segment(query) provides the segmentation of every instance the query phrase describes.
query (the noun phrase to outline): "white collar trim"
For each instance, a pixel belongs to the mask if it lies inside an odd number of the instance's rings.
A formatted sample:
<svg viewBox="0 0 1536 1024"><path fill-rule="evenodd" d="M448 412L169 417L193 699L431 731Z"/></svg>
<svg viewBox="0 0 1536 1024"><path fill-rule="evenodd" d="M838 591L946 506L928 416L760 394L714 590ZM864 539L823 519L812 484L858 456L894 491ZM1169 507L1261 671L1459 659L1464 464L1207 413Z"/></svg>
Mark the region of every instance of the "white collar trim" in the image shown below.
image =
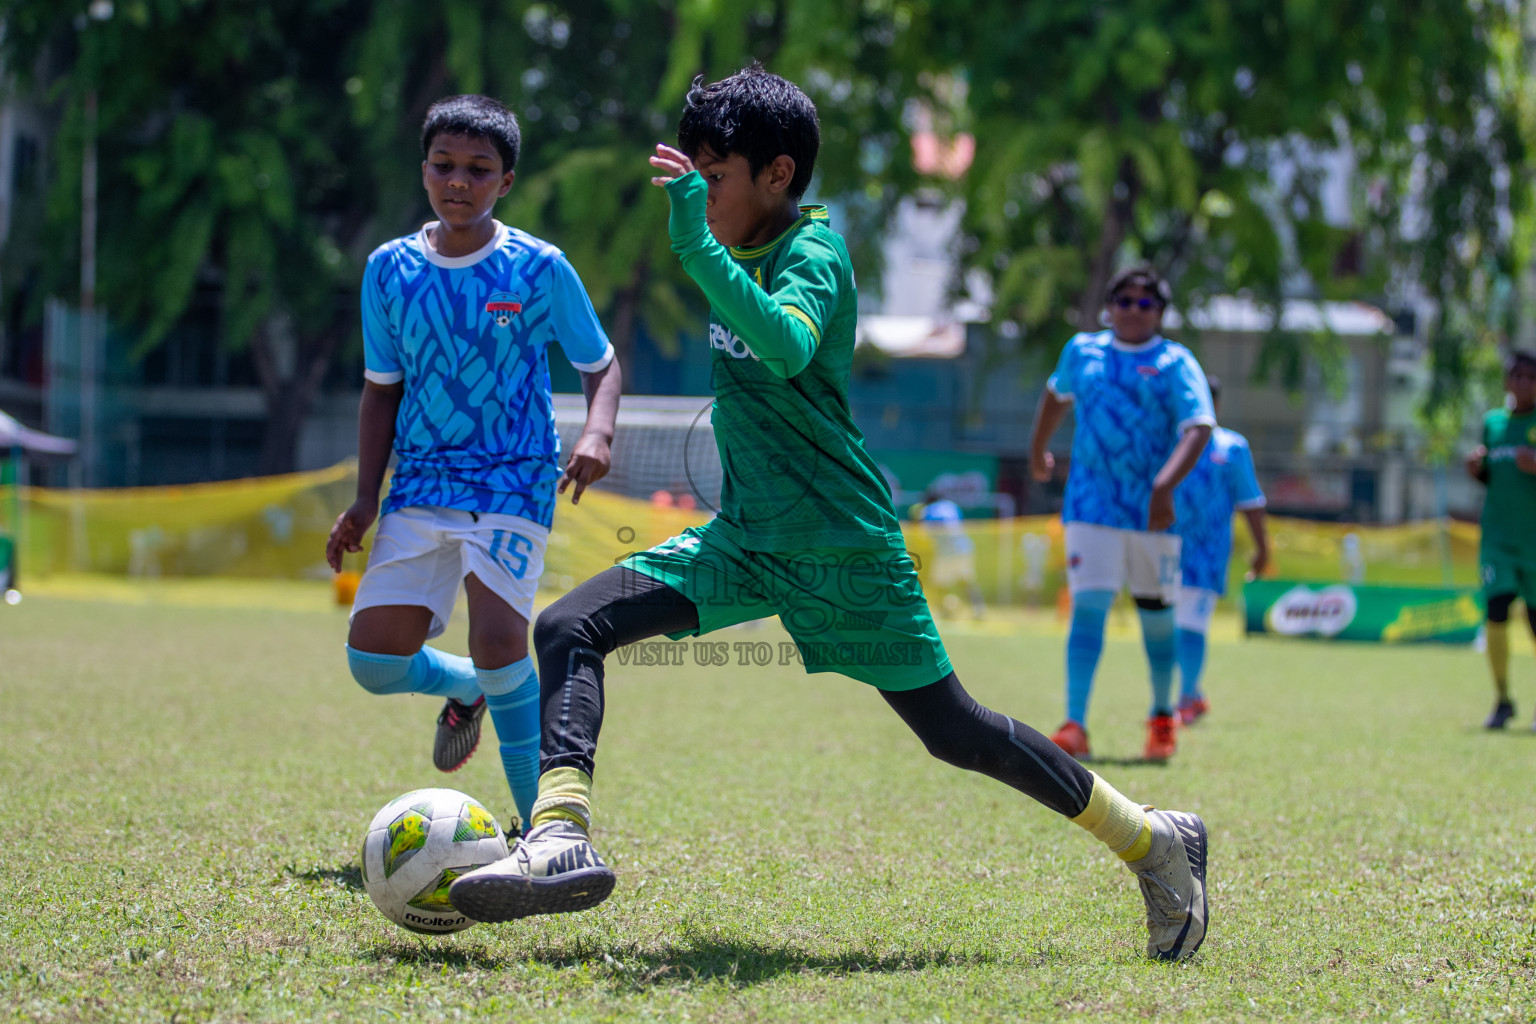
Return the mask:
<svg viewBox="0 0 1536 1024"><path fill-rule="evenodd" d="M1123 352L1141 354L1153 351L1166 340L1160 334L1155 334L1145 342L1139 345L1131 345L1121 341L1111 330L1107 332L1111 346L1117 350Z"/></svg>
<svg viewBox="0 0 1536 1024"><path fill-rule="evenodd" d="M491 239L477 251L463 256L451 257L442 255L433 248L429 240L428 231L440 225L438 221L425 223L417 235L418 244L425 258L433 265L447 269L460 269L470 267L485 259L505 242L509 230L501 222L493 221L495 231Z"/></svg>

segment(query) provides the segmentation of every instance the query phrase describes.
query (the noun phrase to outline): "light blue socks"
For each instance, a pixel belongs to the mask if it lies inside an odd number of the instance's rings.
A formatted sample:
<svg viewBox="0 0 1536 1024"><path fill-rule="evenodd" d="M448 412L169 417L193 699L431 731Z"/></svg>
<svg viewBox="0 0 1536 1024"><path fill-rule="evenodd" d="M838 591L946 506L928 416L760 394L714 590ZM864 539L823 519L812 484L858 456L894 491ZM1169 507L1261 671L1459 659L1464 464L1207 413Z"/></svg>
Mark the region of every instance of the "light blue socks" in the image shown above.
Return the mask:
<svg viewBox="0 0 1536 1024"><path fill-rule="evenodd" d="M474 669L479 689L485 693L489 714L496 728L503 767L522 824L526 827L531 820L533 805L538 793L540 730L540 687L531 657L527 657L500 669Z"/></svg>
<svg viewBox="0 0 1536 1024"><path fill-rule="evenodd" d="M1084 590L1072 595L1072 616L1066 654L1066 718L1084 727L1096 669L1103 649L1106 618L1115 597L1115 592L1107 590Z"/></svg>
<svg viewBox="0 0 1536 1024"><path fill-rule="evenodd" d="M1150 669L1152 696L1151 714L1171 714L1173 710L1172 698L1176 657L1175 626L1175 612L1172 606L1157 610L1139 609L1144 645Z"/></svg>
<svg viewBox="0 0 1536 1024"><path fill-rule="evenodd" d="M355 680L365 689L375 694L416 693L454 699L471 704L481 695L475 668L469 658L450 654L425 646L412 656L380 654L360 651L347 645L349 666Z"/></svg>
<svg viewBox="0 0 1536 1024"><path fill-rule="evenodd" d="M1206 652L1206 637L1204 633L1180 629L1178 633L1178 658L1181 680L1181 701L1201 696L1200 684Z"/></svg>

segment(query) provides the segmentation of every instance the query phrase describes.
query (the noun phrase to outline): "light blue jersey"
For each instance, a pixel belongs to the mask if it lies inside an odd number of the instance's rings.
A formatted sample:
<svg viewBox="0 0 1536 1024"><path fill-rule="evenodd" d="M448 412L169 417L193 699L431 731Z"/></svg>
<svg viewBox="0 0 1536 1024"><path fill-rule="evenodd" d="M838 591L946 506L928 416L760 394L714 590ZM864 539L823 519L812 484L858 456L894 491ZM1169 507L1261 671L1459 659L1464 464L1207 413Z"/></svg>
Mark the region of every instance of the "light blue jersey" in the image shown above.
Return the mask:
<svg viewBox="0 0 1536 1024"><path fill-rule="evenodd" d="M1232 525L1234 511L1263 507L1266 499L1256 479L1251 451L1245 437L1233 431L1217 427L1197 464L1181 483L1175 494L1176 520L1173 531L1182 537L1182 584L1225 594L1233 538Z"/></svg>
<svg viewBox="0 0 1536 1024"><path fill-rule="evenodd" d="M547 527L551 526L561 447L555 425L546 350L555 341L578 371L595 372L608 365L614 353L578 275L557 248L526 233L497 223L495 236L481 251L462 257L442 257L426 242L427 229L386 243L371 254L364 275L361 300L367 380L383 384L405 382L393 441L397 464L383 512L424 505L468 511L517 515Z"/></svg>
<svg viewBox="0 0 1536 1024"><path fill-rule="evenodd" d="M940 555L967 555L973 553L974 545L962 526L963 516L958 505L950 499L941 499L924 505L921 514L921 520L932 532Z"/></svg>
<svg viewBox="0 0 1536 1024"><path fill-rule="evenodd" d="M1188 349L1158 336L1134 348L1115 339L1111 331L1075 335L1063 350L1047 386L1056 396L1076 402L1071 464L1062 516L1063 522L1077 522L1131 530L1145 531L1153 482L1187 428L1200 424L1215 425L1213 405L1205 374Z"/></svg>

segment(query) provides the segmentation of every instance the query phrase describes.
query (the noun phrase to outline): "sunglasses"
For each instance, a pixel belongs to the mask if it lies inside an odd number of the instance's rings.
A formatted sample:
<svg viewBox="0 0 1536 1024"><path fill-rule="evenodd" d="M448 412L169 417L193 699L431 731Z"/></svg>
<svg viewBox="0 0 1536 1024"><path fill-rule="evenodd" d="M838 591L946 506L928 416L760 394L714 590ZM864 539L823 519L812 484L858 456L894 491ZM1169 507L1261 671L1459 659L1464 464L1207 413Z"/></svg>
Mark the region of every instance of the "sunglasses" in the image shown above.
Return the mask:
<svg viewBox="0 0 1536 1024"><path fill-rule="evenodd" d="M1144 312L1154 309L1158 304L1154 299L1143 297L1134 299L1126 296L1118 296L1113 300L1115 305L1122 310L1127 310L1134 307Z"/></svg>

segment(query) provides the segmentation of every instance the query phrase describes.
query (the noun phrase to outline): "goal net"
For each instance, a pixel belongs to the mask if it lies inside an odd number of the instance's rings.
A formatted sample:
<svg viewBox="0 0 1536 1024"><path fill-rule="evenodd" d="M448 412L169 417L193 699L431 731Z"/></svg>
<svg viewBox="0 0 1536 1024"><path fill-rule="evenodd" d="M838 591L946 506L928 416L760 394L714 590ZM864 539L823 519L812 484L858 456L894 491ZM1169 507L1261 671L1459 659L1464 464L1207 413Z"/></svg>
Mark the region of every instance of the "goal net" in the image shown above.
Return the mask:
<svg viewBox="0 0 1536 1024"><path fill-rule="evenodd" d="M611 473L594 487L636 499L651 500L664 492L671 503L712 512L719 505L722 471L710 418L711 397L703 396L624 396L621 401L612 449ZM556 420L564 459L579 437L586 418L586 404L582 395L556 394L554 403Z"/></svg>

